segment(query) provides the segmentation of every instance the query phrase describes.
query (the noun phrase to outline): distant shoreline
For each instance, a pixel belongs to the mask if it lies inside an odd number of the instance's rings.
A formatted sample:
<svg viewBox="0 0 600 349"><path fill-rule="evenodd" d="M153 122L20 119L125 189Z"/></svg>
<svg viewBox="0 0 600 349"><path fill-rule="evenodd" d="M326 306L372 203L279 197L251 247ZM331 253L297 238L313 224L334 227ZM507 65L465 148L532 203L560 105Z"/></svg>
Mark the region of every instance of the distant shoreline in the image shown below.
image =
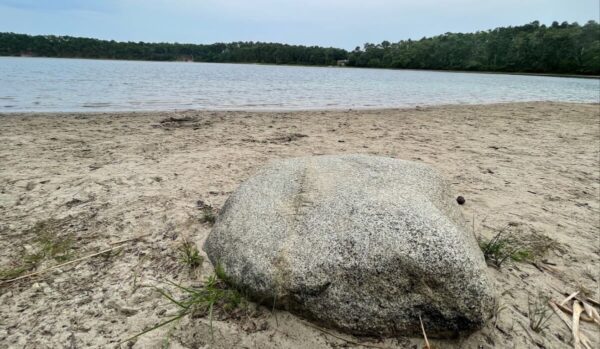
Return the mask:
<svg viewBox="0 0 600 349"><path fill-rule="evenodd" d="M155 60L133 59L90 58L82 57L60 57L38 56L0 56L0 58L18 58L35 59L39 58L48 59L59 59L111 61L134 62L169 63L185 63L224 64L247 65L273 66L296 67L319 68L359 69L385 70L400 71L412 71L435 72L458 73L487 74L514 75L537 76L549 77L570 78L596 79L600 79L600 75L586 75L570 74L548 73L516 72L494 71L459 70L437 69L424 69L402 68L380 68L368 67L346 66L322 65L286 64L261 63L239 62L211 62L201 61Z"/></svg>

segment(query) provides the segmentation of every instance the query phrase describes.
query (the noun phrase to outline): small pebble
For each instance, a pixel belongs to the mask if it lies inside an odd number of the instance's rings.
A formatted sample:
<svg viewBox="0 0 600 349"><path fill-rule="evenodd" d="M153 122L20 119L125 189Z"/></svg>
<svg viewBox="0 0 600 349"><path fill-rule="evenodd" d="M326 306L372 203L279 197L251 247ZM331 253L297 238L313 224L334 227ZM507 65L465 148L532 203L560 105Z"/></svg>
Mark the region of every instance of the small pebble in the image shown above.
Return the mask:
<svg viewBox="0 0 600 349"><path fill-rule="evenodd" d="M466 201L464 197L462 196L458 196L456 200L459 205L463 205L465 202Z"/></svg>

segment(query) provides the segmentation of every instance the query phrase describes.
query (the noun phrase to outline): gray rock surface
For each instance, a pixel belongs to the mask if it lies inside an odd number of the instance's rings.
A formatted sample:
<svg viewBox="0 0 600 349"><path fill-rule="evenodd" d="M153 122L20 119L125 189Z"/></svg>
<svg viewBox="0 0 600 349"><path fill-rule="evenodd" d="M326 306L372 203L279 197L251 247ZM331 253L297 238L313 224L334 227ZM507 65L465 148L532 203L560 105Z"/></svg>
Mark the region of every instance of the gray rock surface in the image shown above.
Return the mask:
<svg viewBox="0 0 600 349"><path fill-rule="evenodd" d="M389 158L361 155L342 155L295 158L273 162L241 185L227 200L204 247L213 265L219 264L228 276L229 282L248 293L257 301L270 302L322 325L358 335L392 336L420 334L419 314L430 336L444 337L474 330L482 326L491 313L494 295L482 253L471 231L466 227L458 205L447 184L434 170L423 164Z"/></svg>

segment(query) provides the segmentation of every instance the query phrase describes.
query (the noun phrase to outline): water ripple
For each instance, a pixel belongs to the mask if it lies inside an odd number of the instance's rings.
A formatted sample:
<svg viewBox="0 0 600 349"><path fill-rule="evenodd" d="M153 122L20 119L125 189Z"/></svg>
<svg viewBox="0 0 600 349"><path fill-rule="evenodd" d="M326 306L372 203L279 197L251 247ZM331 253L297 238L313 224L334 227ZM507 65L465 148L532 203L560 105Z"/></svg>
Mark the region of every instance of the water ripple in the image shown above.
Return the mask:
<svg viewBox="0 0 600 349"><path fill-rule="evenodd" d="M321 109L399 107L421 105L485 103L541 100L579 102L599 102L600 80L535 76L395 70L229 64L156 62L142 62L33 58L0 57L0 100L11 103L2 106L5 111L73 111L205 109Z"/></svg>

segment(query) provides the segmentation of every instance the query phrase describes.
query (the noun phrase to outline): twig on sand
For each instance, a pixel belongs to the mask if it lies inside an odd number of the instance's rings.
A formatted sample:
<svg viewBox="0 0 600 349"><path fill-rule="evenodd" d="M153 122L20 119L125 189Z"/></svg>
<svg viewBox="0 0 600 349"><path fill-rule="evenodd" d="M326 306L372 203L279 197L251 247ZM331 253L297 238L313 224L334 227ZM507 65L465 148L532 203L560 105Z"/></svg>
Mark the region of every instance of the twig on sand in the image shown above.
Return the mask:
<svg viewBox="0 0 600 349"><path fill-rule="evenodd" d="M556 303L557 307L562 310L562 311L571 315L573 315L573 310L565 305L563 305L559 303ZM593 317L588 316L585 314L581 314L580 319L581 321L590 322L594 323Z"/></svg>
<svg viewBox="0 0 600 349"><path fill-rule="evenodd" d="M595 323L600 326L600 315L594 306L600 307L600 304L596 301L588 297L581 296L578 291L570 295L564 300L560 303L556 303L559 308L564 311L570 314L574 314L570 307L564 306L569 300L573 299L580 302L583 306L585 313L581 314L580 320Z"/></svg>
<svg viewBox="0 0 600 349"><path fill-rule="evenodd" d="M561 306L567 304L572 298L576 297L579 293L579 291L577 291L571 294L558 304L561 305Z"/></svg>
<svg viewBox="0 0 600 349"><path fill-rule="evenodd" d="M426 349L431 349L430 345L428 341L426 333L421 316L419 314L419 318L422 331L425 343L425 345Z"/></svg>
<svg viewBox="0 0 600 349"><path fill-rule="evenodd" d="M17 277L12 279L1 281L0 285L11 283L20 280L45 273L49 271L63 267L72 264L94 257L100 255L110 252L116 249L121 248L123 243L141 238L148 235L142 235L137 237L112 243L113 244L119 244L117 245L105 250L82 257L63 263L54 266L38 271Z"/></svg>
<svg viewBox="0 0 600 349"><path fill-rule="evenodd" d="M353 345L358 346L369 347L374 348L385 349L389 349L388 347L362 342L360 342L345 338L341 336L321 328L308 322L304 321L303 322L304 324L317 330L325 334Z"/></svg>
<svg viewBox="0 0 600 349"><path fill-rule="evenodd" d="M559 272L556 268L543 264L538 264L539 267L550 274L555 277L560 278L559 273L560 275L560 270Z"/></svg>
<svg viewBox="0 0 600 349"><path fill-rule="evenodd" d="M572 332L573 330L573 326L570 319L559 309L556 302L550 299L549 304L553 310L559 317L567 326ZM587 349L592 349L591 343L587 337L583 333L579 333L579 337L581 341L581 344Z"/></svg>
<svg viewBox="0 0 600 349"><path fill-rule="evenodd" d="M125 242L129 242L130 241L139 239L144 237L152 235L149 233L147 234L146 234L138 236L131 238L121 240L109 243L112 245L121 244Z"/></svg>
<svg viewBox="0 0 600 349"><path fill-rule="evenodd" d="M600 302L598 302L598 301L588 297L586 297L586 301L590 303L599 307L600 307Z"/></svg>
<svg viewBox="0 0 600 349"><path fill-rule="evenodd" d="M587 315L593 320L594 317L593 312L593 307L585 302L582 302L584 309Z"/></svg>
<svg viewBox="0 0 600 349"><path fill-rule="evenodd" d="M573 325L572 330L574 341L574 348L576 349L580 349L581 347L581 339L579 333L579 325L580 321L579 321L582 311L582 307L580 306L578 301L575 301L573 305Z"/></svg>
<svg viewBox="0 0 600 349"><path fill-rule="evenodd" d="M539 265L535 262L530 262L530 264L537 268L539 271L543 273L544 271L544 269Z"/></svg>
<svg viewBox="0 0 600 349"><path fill-rule="evenodd" d="M584 301L584 307L585 305L586 312L591 311L592 315L592 317L595 323L600 326L600 315L596 309L590 306L586 303ZM591 309L587 308L590 307Z"/></svg>

